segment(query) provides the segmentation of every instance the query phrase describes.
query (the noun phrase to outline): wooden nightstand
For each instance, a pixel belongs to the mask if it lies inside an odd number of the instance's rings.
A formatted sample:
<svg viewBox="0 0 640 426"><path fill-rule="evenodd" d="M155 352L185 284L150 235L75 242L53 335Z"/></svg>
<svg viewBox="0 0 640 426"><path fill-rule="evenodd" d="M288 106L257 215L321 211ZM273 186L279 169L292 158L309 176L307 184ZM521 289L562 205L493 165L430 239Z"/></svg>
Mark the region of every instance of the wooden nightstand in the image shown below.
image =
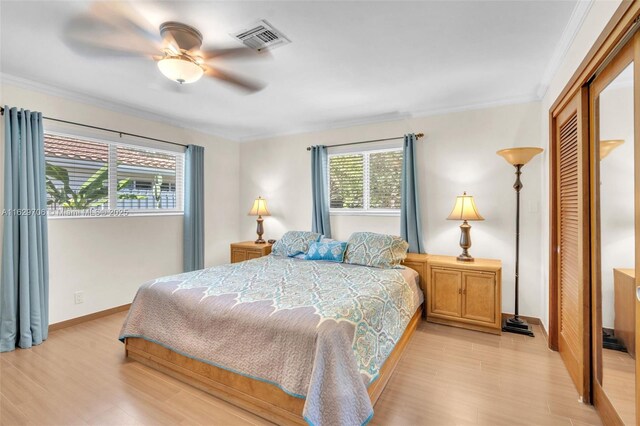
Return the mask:
<svg viewBox="0 0 640 426"><path fill-rule="evenodd" d="M462 262L451 256L429 256L427 264L427 281L426 289L427 311L427 321L442 324L497 334L501 334L501 260L477 259L473 262Z"/></svg>
<svg viewBox="0 0 640 426"><path fill-rule="evenodd" d="M252 241L232 243L230 246L230 259L231 263L235 263L257 258L270 254L272 245L267 243L258 244Z"/></svg>

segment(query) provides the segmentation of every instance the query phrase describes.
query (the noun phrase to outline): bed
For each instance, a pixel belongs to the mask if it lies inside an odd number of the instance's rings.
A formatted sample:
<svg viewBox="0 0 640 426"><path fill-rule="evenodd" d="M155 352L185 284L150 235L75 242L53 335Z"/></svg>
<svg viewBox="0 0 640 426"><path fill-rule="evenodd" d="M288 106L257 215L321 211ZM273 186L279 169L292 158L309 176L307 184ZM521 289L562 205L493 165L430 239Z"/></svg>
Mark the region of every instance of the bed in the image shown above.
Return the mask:
<svg viewBox="0 0 640 426"><path fill-rule="evenodd" d="M402 269L382 269L348 264L304 260L271 255L248 261L153 280L140 288L120 334L128 357L179 379L279 424L354 425L367 423L373 415L373 408L421 317L423 301L421 288L426 277L426 255L409 254Z"/></svg>

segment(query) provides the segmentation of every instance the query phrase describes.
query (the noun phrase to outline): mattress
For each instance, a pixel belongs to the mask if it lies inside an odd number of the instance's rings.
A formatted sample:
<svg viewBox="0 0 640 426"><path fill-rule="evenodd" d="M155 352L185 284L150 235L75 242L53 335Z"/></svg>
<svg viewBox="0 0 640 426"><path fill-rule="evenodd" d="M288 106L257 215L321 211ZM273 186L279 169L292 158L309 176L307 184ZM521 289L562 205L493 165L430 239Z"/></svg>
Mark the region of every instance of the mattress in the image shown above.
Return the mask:
<svg viewBox="0 0 640 426"><path fill-rule="evenodd" d="M374 413L366 388L378 378L380 369L402 335L412 317L422 302L417 273L409 268L385 269L320 261L311 261L270 255L257 259L156 279L141 286L137 293L119 338L136 337L145 339L197 360L255 379L274 384L290 395L305 399L303 415L308 423L316 425L354 425L366 423Z"/></svg>

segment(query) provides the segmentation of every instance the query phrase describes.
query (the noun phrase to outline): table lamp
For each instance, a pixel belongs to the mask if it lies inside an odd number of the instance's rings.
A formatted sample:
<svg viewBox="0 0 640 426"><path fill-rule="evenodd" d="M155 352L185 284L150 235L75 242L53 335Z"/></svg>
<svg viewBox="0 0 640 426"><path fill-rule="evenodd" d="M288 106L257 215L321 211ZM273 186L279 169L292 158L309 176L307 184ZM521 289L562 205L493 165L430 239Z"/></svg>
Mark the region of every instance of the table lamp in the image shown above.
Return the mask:
<svg viewBox="0 0 640 426"><path fill-rule="evenodd" d="M516 168L516 180L513 186L516 192L516 241L515 264L515 303L514 316L505 320L503 324L502 331L526 335L533 337L534 335L530 327L526 321L519 317L519 299L518 295L519 289L519 238L520 216L520 192L523 186L520 179L522 167L530 161L535 156L543 152L543 148L531 147L522 147L520 148L510 148L497 151L497 154L501 156L508 162Z"/></svg>
<svg viewBox="0 0 640 426"><path fill-rule="evenodd" d="M261 244L267 243L262 237L264 231L263 224L264 218L263 220L262 216L271 216L267 208L266 200L260 196L255 200L255 201L248 215L253 216L258 216L257 221L257 231L258 238L254 243Z"/></svg>
<svg viewBox="0 0 640 426"><path fill-rule="evenodd" d="M468 250L471 246L470 231L471 227L467 221L480 221L485 219L478 213L472 196L468 195L464 192L462 196L457 196L456 202L452 211L447 219L450 220L462 220L463 222L460 226L461 232L460 245L463 250L461 254L456 258L460 261L471 262L475 259L469 255Z"/></svg>

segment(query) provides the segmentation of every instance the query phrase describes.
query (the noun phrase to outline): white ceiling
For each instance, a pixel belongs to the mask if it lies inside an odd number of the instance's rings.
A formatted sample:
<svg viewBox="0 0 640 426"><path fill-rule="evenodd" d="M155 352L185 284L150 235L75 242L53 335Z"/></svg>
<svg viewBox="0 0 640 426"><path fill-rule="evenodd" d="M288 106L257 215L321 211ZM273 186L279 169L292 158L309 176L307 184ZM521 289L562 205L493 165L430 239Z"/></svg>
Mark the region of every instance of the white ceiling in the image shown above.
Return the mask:
<svg viewBox="0 0 640 426"><path fill-rule="evenodd" d="M89 3L81 1L2 1L0 13L1 71L10 82L12 76L95 98L125 107L127 111L140 110L188 127L238 140L254 139L277 134L292 133L481 106L535 100L544 90L545 76L561 58L563 46L570 42L570 21L576 30L576 1L475 1L403 2L399 1L225 2L186 1L135 2L135 6L157 25L168 20L177 20L197 27L204 34L204 45L240 46L229 34L265 18L292 40L292 44L273 50L273 59L265 62L229 60L222 64L227 69L258 78L269 85L260 92L247 96L216 81L205 79L185 87L184 94L170 89L172 83L160 74L154 62L144 59L88 58L71 51L61 40L62 27L71 17L85 9Z"/></svg>

